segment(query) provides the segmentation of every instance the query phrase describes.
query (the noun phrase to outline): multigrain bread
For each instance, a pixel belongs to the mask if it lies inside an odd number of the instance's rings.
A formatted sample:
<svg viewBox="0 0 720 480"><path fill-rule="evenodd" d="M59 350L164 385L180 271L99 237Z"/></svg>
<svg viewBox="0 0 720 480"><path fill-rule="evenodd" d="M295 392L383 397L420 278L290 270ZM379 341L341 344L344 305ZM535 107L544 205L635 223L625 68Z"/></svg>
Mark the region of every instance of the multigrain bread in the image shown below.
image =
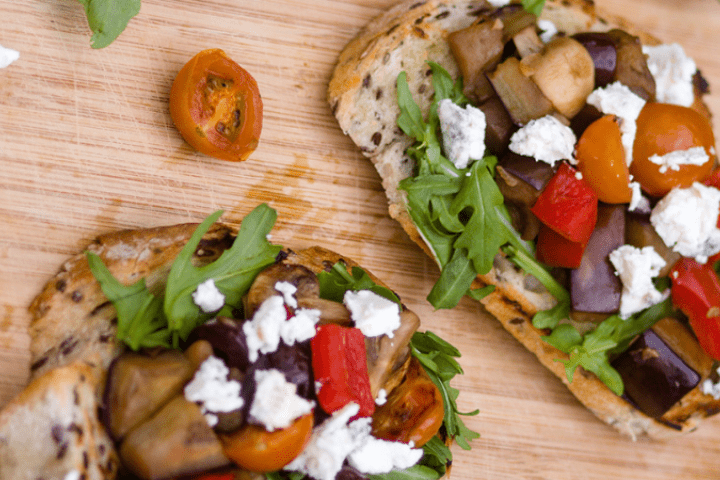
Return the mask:
<svg viewBox="0 0 720 480"><path fill-rule="evenodd" d="M460 71L446 40L449 33L471 25L481 11L493 8L485 0L425 1L401 1L369 22L341 52L328 89L328 101L340 127L375 165L388 198L390 216L399 222L407 233L430 257L434 255L409 217L405 193L398 189L399 182L414 174L415 162L404 152L413 141L395 125L400 112L396 97L395 83L399 74L406 71L409 89L424 115L428 113L434 95L428 61L437 62L456 79ZM490 284L496 287L494 292L482 300L483 307L500 321L504 327L565 383L575 396L600 419L633 438L644 435L654 438L666 438L695 429L702 419L720 410L720 401L702 393L700 384L658 421L644 414L608 389L595 375L579 368L572 383L567 380L564 365L556 360L568 357L541 339L547 332L534 328L530 321L535 313L552 307L556 301L534 277L525 274L499 253L491 271L475 280L474 289ZM541 18L552 21L561 34L571 35L578 32L621 28L650 45L659 43L655 37L634 27L631 22L596 11L590 0L547 0ZM708 110L698 94L693 108L709 116Z"/></svg>
<svg viewBox="0 0 720 480"><path fill-rule="evenodd" d="M100 418L99 411L103 405L108 366L126 349L116 338L116 311L101 290L90 269L85 251L68 259L30 305L32 368L30 384L0 412L0 480L76 480L112 480L123 470L115 446ZM157 293L163 291L172 263L195 231L197 223L115 232L99 236L85 249L100 256L111 273L124 284L132 284L143 278L150 290ZM360 266L355 262L320 246L299 250L284 249L277 258L285 264L302 266L316 274L330 270L339 261L349 268ZM199 266L211 263L232 246L237 230L232 226L216 222L203 237L193 256L193 264ZM402 368L376 377L379 385L389 391L402 380ZM383 335L368 343L369 351L383 358L382 349L393 348L395 340ZM403 314L414 332L421 322L416 315L403 306ZM377 285L386 286L370 272L366 272Z"/></svg>

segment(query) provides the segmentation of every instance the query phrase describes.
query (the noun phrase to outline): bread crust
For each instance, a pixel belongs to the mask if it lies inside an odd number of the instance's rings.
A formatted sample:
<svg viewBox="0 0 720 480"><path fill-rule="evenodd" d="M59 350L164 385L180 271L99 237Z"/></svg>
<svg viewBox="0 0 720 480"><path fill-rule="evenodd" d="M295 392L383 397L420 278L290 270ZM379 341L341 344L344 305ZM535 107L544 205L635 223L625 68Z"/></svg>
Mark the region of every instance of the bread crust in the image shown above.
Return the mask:
<svg viewBox="0 0 720 480"><path fill-rule="evenodd" d="M434 94L426 61L434 61L443 66L455 79L459 70L446 41L448 33L468 26L479 12L490 7L484 0L426 1L405 0L376 17L363 28L341 53L328 88L327 98L340 127L375 165L388 198L390 216L399 222L410 238L432 257L433 253L410 218L404 192L398 189L398 182L414 174L414 161L404 154L411 141L395 124L400 111L395 96L395 81L402 70L406 72L410 90L423 113L427 113ZM646 435L656 440L695 430L702 419L720 410L720 401L702 393L700 384L659 421L649 417L609 390L595 375L579 368L572 383L568 382L563 365L555 360L568 356L545 342L540 338L548 333L532 326L531 319L536 312L553 307L555 300L532 276L524 274L498 253L492 271L475 279L474 289L489 284L495 285L495 292L481 300L484 308L501 322L503 326L564 383L579 400L600 419L632 438ZM639 30L626 20L597 11L591 0L547 0L541 18L551 20L561 32L568 34L593 30L599 31L621 28L640 38L644 44L659 44L655 36ZM698 98L695 108L704 109L702 101Z"/></svg>

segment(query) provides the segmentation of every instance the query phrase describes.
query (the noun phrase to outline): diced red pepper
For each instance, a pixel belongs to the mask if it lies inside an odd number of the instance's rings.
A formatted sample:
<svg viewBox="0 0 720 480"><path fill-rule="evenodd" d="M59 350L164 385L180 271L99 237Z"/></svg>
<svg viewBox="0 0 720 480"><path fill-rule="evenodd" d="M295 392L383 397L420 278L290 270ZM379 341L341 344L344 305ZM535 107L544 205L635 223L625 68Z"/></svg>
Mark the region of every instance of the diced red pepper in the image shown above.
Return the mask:
<svg viewBox="0 0 720 480"><path fill-rule="evenodd" d="M568 240L582 244L586 244L592 233L597 220L598 196L588 183L579 175L577 170L563 162L541 193L531 210L536 215L540 221Z"/></svg>
<svg viewBox="0 0 720 480"><path fill-rule="evenodd" d="M580 266L582 258L586 245L581 243L570 241L545 225L541 225L536 242L536 254L537 260L551 267L576 268Z"/></svg>
<svg viewBox="0 0 720 480"><path fill-rule="evenodd" d="M701 264L690 258L682 258L673 267L670 274L672 283L671 294L673 303L687 316L701 346L707 354L716 360L720 360L720 280L712 267L712 263Z"/></svg>
<svg viewBox="0 0 720 480"><path fill-rule="evenodd" d="M357 417L372 416L376 405L372 396L367 366L365 339L363 333L357 328L344 327L334 324L327 324L319 327L311 342L312 356L312 364L315 381L322 386L317 393L318 402L325 412L330 413L340 409L351 402L357 403L360 408Z"/></svg>

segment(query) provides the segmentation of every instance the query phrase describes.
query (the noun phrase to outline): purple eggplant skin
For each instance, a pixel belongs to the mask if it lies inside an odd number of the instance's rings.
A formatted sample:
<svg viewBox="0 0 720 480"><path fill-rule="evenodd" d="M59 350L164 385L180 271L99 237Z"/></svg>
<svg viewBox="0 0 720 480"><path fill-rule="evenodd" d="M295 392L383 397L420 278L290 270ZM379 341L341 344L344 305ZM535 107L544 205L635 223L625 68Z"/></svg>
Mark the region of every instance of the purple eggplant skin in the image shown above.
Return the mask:
<svg viewBox="0 0 720 480"><path fill-rule="evenodd" d="M586 49L592 58L595 68L595 88L604 87L613 81L615 76L617 65L617 53L615 41L606 32L584 32L573 35L572 38L581 43Z"/></svg>
<svg viewBox="0 0 720 480"><path fill-rule="evenodd" d="M242 329L242 325L239 321L225 317L217 317L216 319L205 323L193 329L186 343L189 345L198 340L205 340L212 344L214 355L222 359L229 368L235 368L244 373L250 367L249 354L245 334Z"/></svg>
<svg viewBox="0 0 720 480"><path fill-rule="evenodd" d="M498 163L503 169L527 183L538 191L542 191L555 172L552 166L542 161L538 161L531 157L516 154L512 152L508 151Z"/></svg>
<svg viewBox="0 0 720 480"><path fill-rule="evenodd" d="M625 206L600 204L598 208L598 214L596 226L583 254L580 266L570 271L570 289L572 309L583 312L612 313L616 312L619 308L622 286L608 258L608 254L625 243Z"/></svg>

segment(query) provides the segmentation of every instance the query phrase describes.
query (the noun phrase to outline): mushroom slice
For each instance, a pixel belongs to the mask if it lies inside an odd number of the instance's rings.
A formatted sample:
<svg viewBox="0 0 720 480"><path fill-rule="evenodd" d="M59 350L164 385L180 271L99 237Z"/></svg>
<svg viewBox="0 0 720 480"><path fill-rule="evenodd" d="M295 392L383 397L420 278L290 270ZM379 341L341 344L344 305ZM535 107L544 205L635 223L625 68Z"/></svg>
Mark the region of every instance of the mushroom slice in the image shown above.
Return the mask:
<svg viewBox="0 0 720 480"><path fill-rule="evenodd" d="M277 282L288 282L298 289L294 295L298 302L304 298L319 298L319 284L316 276L312 271L305 267L300 265L294 265L280 262L273 265L260 272L254 281L245 299L245 309L246 317L250 317L261 304L268 298L272 296L282 294L276 288Z"/></svg>

